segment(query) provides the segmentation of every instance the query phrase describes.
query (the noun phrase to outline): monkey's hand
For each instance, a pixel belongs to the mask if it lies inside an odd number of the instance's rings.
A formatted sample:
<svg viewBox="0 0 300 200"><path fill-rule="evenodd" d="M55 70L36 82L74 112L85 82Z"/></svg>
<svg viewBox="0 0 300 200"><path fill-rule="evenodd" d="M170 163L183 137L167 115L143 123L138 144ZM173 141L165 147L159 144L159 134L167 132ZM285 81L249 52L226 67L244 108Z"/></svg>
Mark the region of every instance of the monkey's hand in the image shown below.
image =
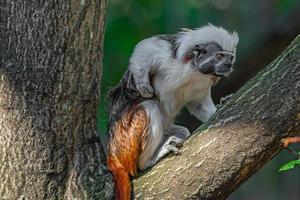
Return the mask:
<svg viewBox="0 0 300 200"><path fill-rule="evenodd" d="M139 92L143 97L148 98L153 97L154 95L154 91L152 87L148 81L137 81L136 83L136 87Z"/></svg>
<svg viewBox="0 0 300 200"><path fill-rule="evenodd" d="M220 102L217 106L216 104L217 109L221 108L221 106L222 108L224 104L230 100L233 95L233 93L228 95L227 95L223 97L221 97Z"/></svg>

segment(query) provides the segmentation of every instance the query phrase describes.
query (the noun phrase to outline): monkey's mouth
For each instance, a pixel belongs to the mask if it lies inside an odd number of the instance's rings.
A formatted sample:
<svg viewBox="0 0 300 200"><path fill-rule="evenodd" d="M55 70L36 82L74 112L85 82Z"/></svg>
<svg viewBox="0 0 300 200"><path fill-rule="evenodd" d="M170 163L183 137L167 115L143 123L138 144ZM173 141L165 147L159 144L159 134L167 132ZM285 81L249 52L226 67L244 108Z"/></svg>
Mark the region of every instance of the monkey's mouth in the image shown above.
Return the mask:
<svg viewBox="0 0 300 200"><path fill-rule="evenodd" d="M232 68L225 67L221 67L221 68L216 69L214 73L215 76L219 76L222 77L227 76L233 71Z"/></svg>

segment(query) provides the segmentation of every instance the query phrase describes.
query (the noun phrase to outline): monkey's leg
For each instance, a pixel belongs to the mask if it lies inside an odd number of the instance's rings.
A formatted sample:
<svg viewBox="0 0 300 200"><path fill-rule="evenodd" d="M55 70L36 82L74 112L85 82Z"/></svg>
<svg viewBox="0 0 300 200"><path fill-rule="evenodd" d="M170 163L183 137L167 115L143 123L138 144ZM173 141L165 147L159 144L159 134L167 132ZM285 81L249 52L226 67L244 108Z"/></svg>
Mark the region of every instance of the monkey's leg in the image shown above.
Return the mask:
<svg viewBox="0 0 300 200"><path fill-rule="evenodd" d="M177 125L172 125L167 132L168 135L174 135L180 138L184 139L188 138L191 134L189 130L185 127Z"/></svg>
<svg viewBox="0 0 300 200"><path fill-rule="evenodd" d="M139 169L143 170L147 168L149 166L148 164L157 150L160 146L162 142L164 134L164 128L163 117L160 110L158 103L159 105L159 103L153 100L147 100L140 104L145 108L146 113L147 111L147 116L149 119L148 130L146 134L142 137L141 142L141 154L140 154L138 163Z"/></svg>
<svg viewBox="0 0 300 200"><path fill-rule="evenodd" d="M172 125L169 129L169 130L165 132L165 137L167 138L162 144L156 152L156 153L151 160L147 163L147 167L150 167L156 164L160 159L164 157L168 154L172 152L173 152L176 154L180 153L178 148L182 146L183 142L190 136L190 134L189 130L185 127L177 125Z"/></svg>
<svg viewBox="0 0 300 200"><path fill-rule="evenodd" d="M157 102L152 100L149 100L142 103L147 113L150 120L149 126L149 130L148 134L142 142L142 150L141 154L139 158L139 169L143 170L154 165L163 157L169 153L173 152L177 153L179 152L178 148L182 146L183 143L190 134L189 130L184 127L176 125L172 125L166 130L165 125L163 122L164 117L162 116Z"/></svg>
<svg viewBox="0 0 300 200"><path fill-rule="evenodd" d="M159 148L156 152L156 153L151 160L150 159L146 165L146 168L154 166L160 159L164 157L168 154L172 152L173 152L176 154L180 153L178 148L182 146L184 140L175 136L170 136Z"/></svg>

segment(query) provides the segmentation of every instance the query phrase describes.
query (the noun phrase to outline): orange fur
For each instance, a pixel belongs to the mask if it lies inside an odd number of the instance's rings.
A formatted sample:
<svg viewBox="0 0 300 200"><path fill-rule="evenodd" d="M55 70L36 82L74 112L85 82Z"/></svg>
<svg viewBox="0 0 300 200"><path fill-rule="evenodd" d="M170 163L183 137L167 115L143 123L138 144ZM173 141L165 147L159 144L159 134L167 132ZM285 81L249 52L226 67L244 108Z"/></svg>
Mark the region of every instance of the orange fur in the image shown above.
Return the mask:
<svg viewBox="0 0 300 200"><path fill-rule="evenodd" d="M115 192L117 200L130 200L131 196L130 176L135 176L137 173L137 164L140 153L143 146L144 137L147 137L148 128L149 120L145 111L143 107L139 106L132 106L113 126L111 130L111 134L108 146L109 150L107 160L107 165L109 169L113 174L115 185Z"/></svg>

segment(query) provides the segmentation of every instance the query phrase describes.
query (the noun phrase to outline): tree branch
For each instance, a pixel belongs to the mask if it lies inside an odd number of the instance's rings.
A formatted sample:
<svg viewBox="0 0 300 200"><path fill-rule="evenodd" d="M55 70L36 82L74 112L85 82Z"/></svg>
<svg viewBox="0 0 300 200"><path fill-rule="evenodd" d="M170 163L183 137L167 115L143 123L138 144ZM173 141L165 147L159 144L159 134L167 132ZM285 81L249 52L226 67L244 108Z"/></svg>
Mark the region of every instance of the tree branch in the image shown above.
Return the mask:
<svg viewBox="0 0 300 200"><path fill-rule="evenodd" d="M207 123L203 124L189 140L185 142L181 150L181 155L171 155L134 181L134 191L136 199L225 199L245 181L278 153L283 147L281 139L287 136L300 134L300 34L280 56L242 87L238 92L233 95L232 99L219 110Z"/></svg>

